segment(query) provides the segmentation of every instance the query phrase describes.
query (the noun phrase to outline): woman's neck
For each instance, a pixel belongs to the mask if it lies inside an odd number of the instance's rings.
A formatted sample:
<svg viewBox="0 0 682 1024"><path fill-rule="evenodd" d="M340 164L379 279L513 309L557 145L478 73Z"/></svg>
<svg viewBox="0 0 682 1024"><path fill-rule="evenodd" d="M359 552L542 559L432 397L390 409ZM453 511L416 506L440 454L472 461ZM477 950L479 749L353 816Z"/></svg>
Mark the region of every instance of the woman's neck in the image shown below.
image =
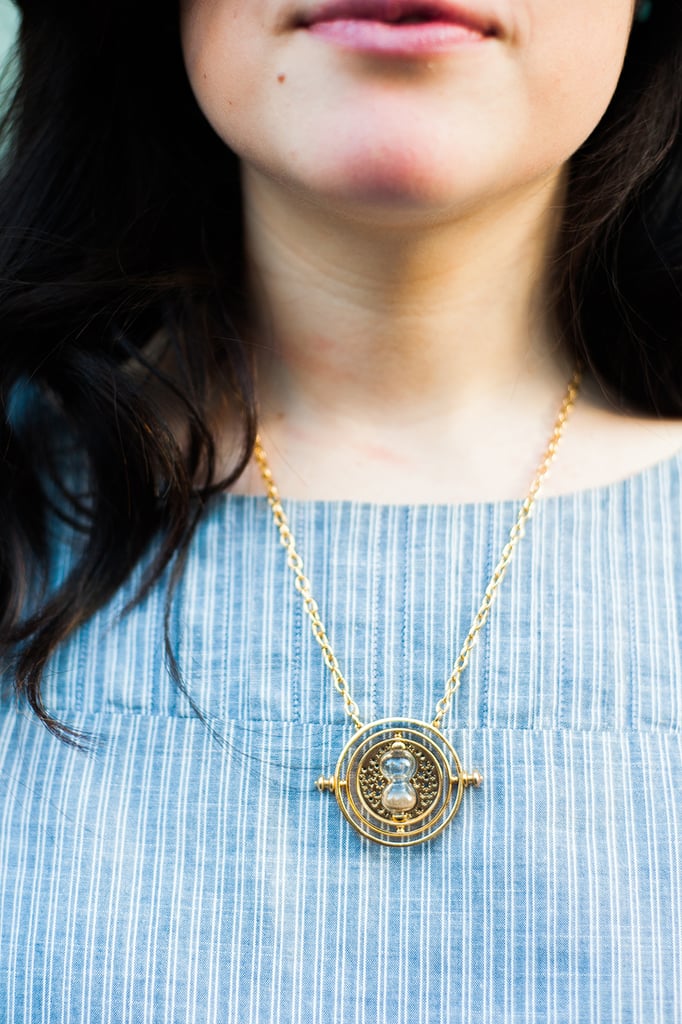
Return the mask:
<svg viewBox="0 0 682 1024"><path fill-rule="evenodd" d="M522 498L545 449L564 390L573 370L546 315L543 274L554 245L561 184L553 181L527 195L510 195L486 206L485 215L470 211L451 219L434 217L430 224L379 225L313 208L253 172L246 175L246 225L254 310L250 327L256 357L261 431L283 496L310 499L348 499L392 503L481 501ZM682 448L682 422L629 415L609 405L591 383L586 381L544 492L559 493L603 485L635 473ZM234 486L234 493L262 495L262 483L253 464ZM235 430L225 422L223 470L233 466Z"/></svg>
<svg viewBox="0 0 682 1024"><path fill-rule="evenodd" d="M540 377L544 387L566 373L543 309L543 270L554 242L556 181L529 195L504 197L481 212L416 227L372 227L282 197L280 188L257 176L247 190L247 238L255 300L260 399L264 423L274 417L293 419L302 430L309 419L346 418L375 431L410 420L457 417L462 405L509 393L522 379Z"/></svg>
<svg viewBox="0 0 682 1024"><path fill-rule="evenodd" d="M455 500L480 493L487 498L522 493L546 440L571 369L544 314L543 271L555 241L558 180L526 194L509 195L488 204L485 209L424 223L370 224L308 205L252 171L245 182L247 238L255 314L251 328L257 364L261 430L278 466L283 492L302 497L351 497L379 500ZM257 494L260 481L247 473L240 488Z"/></svg>

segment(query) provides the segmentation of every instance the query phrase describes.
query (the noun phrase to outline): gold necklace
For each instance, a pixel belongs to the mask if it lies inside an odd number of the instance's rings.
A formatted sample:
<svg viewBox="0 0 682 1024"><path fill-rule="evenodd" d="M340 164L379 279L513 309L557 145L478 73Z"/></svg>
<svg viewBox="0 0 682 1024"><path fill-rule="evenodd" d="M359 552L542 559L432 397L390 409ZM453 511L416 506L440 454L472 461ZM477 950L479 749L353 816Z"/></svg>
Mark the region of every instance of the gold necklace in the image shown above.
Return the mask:
<svg viewBox="0 0 682 1024"><path fill-rule="evenodd" d="M463 771L458 755L439 727L459 686L479 634L488 619L494 597L502 581L557 450L579 390L581 373L577 371L570 381L544 455L483 596L482 602L460 651L431 723L407 718L383 719L364 725L330 643L284 511L260 436L255 441L254 456L262 477L277 530L316 639L334 683L357 730L341 752L334 775L316 781L317 790L333 792L345 818L364 837L386 846L409 846L424 842L441 833L458 811L465 788L481 786L482 774Z"/></svg>

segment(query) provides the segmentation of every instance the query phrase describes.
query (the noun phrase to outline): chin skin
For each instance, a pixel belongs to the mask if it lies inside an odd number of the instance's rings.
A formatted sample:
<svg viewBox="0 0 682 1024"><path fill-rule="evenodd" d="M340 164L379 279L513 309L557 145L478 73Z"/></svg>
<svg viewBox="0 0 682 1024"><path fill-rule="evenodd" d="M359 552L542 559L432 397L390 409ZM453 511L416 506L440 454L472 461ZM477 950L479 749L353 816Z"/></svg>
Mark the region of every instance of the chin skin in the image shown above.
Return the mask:
<svg viewBox="0 0 682 1024"><path fill-rule="evenodd" d="M381 208L434 209L447 208L471 193L470 173L465 154L456 152L452 145L444 146L439 138L420 138L420 131L414 131L407 135L404 130L390 131L384 122L381 132L358 129L330 140L324 149L325 159L300 168L314 190L334 197L337 202L347 201L352 204L367 204Z"/></svg>
<svg viewBox="0 0 682 1024"><path fill-rule="evenodd" d="M588 20L588 0L578 0L570 8L553 0L521 0L513 9L532 26L490 46L411 72L382 63L371 65L337 53L318 41L279 29L275 15L286 7L282 0L183 0L182 38L187 72L198 103L215 132L242 158L245 185L261 176L293 197L338 215L344 208L354 220L364 212L370 219L431 218L473 209L493 199L546 185L588 136L606 109L620 72L631 14L629 0L599 0L605 7L590 14L591 34L584 34L580 25Z"/></svg>
<svg viewBox="0 0 682 1024"><path fill-rule="evenodd" d="M199 79L197 91L207 118L225 142L241 157L246 204L254 203L266 184L270 202L279 194L283 203L294 201L335 219L347 217L352 223L402 228L443 224L511 197L542 191L546 200L552 199L546 188L559 177L571 153L584 139L579 133L544 140L541 145L520 146L519 138L540 134L517 113L515 117L477 118L475 104L453 103L449 111L425 114L411 97L377 103L357 113L340 106L327 108L324 116L316 110L300 116L306 105L296 102L292 112L273 104L278 117L257 119L259 130L253 131L253 122L232 111L248 108L236 96L228 117ZM257 179L263 179L255 195L248 195Z"/></svg>
<svg viewBox="0 0 682 1024"><path fill-rule="evenodd" d="M561 154L553 161L526 165L513 177L505 176L505 162L496 146L480 140L478 144L459 142L453 146L452 136L440 139L413 132L411 140L406 140L404 131L396 132L392 139L385 130L382 139L356 132L350 138L338 133L318 146L319 159L306 159L311 149L305 146L286 166L284 161L262 160L256 151L244 165L244 184L247 197L259 178L273 198L277 191L288 192L306 205L330 214L387 227L416 227L445 223L505 199L528 192L544 192L560 179L562 165ZM483 147L489 148L484 160L480 154Z"/></svg>

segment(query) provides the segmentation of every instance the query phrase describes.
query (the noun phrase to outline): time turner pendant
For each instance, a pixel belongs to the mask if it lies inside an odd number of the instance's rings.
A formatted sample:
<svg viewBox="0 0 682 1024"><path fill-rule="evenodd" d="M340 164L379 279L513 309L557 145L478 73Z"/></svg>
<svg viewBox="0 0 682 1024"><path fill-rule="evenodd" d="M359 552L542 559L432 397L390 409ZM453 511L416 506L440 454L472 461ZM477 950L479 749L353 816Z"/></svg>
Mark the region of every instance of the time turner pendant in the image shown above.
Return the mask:
<svg viewBox="0 0 682 1024"><path fill-rule="evenodd" d="M317 779L316 785L319 790L333 792L344 816L362 836L386 846L407 846L419 844L435 837L443 830L458 811L465 787L481 785L482 777L480 772L464 773L456 752L441 732L432 725L411 719L393 718L380 720L362 727L349 741L340 755L334 777Z"/></svg>

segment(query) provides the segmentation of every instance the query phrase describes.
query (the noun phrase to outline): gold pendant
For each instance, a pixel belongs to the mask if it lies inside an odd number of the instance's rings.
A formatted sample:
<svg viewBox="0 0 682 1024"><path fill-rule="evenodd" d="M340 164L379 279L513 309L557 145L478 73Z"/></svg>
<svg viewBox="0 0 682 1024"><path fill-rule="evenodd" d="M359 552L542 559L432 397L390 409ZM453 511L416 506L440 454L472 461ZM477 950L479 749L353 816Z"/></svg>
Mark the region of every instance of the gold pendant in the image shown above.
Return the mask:
<svg viewBox="0 0 682 1024"><path fill-rule="evenodd" d="M383 719L364 726L349 741L340 755L334 776L330 778L321 777L316 781L317 790L333 792L344 816L361 835L375 842L389 846L409 846L425 842L440 834L458 811L465 787L481 785L482 777L479 772L465 773L454 749L440 731L430 724L410 719Z"/></svg>

